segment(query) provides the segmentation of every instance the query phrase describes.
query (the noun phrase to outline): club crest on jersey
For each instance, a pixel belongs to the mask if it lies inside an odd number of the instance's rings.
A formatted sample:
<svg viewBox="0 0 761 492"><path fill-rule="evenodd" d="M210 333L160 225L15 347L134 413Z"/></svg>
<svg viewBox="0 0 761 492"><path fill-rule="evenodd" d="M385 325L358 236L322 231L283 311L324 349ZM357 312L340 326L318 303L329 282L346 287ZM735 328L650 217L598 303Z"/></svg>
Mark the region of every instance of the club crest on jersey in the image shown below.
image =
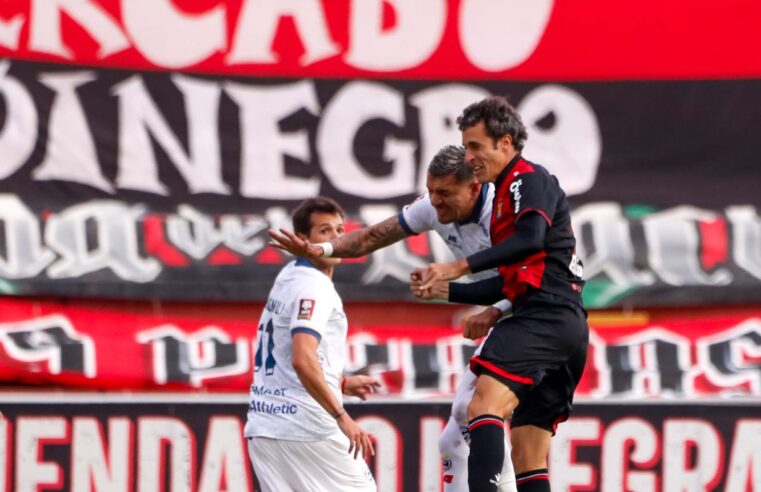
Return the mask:
<svg viewBox="0 0 761 492"><path fill-rule="evenodd" d="M300 320L311 320L315 304L315 301L311 299L301 299L299 303L299 311L297 319Z"/></svg>

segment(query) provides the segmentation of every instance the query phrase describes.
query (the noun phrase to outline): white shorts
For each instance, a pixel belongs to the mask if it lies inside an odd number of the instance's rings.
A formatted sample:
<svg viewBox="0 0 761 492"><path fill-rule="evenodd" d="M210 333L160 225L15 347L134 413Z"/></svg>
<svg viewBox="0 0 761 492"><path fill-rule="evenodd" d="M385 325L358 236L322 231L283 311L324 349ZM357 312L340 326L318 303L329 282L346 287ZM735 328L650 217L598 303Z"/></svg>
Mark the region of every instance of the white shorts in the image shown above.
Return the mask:
<svg viewBox="0 0 761 492"><path fill-rule="evenodd" d="M377 488L368 466L361 455L355 460L352 454L348 453L349 439L340 433L324 440L308 442L283 440L260 437L248 438L249 455L255 474L263 492L344 492L375 492Z"/></svg>

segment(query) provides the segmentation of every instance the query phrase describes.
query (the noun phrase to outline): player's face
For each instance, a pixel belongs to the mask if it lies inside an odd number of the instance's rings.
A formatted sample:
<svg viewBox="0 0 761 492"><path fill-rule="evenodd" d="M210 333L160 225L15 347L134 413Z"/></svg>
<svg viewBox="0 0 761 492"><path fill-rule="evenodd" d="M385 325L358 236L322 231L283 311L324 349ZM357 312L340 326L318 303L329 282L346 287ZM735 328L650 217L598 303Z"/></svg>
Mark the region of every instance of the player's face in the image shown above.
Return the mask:
<svg viewBox="0 0 761 492"><path fill-rule="evenodd" d="M430 200L436 211L438 221L445 224L455 222L460 222L468 218L471 214L477 200L477 196L480 191L480 185L475 181L458 183L454 175L440 176L433 176L428 173L427 184Z"/></svg>
<svg viewBox="0 0 761 492"><path fill-rule="evenodd" d="M310 219L311 227L309 235L307 238L310 242L315 243L328 242L335 238L344 234L344 220L340 215L336 214L321 212L312 212ZM324 266L335 266L341 262L341 258L320 258L313 261Z"/></svg>
<svg viewBox="0 0 761 492"><path fill-rule="evenodd" d="M484 122L480 121L475 125L462 131L462 142L466 149L465 161L472 169L477 180L481 183L494 182L505 165L515 154L512 144L512 137L507 135L496 141L486 133Z"/></svg>

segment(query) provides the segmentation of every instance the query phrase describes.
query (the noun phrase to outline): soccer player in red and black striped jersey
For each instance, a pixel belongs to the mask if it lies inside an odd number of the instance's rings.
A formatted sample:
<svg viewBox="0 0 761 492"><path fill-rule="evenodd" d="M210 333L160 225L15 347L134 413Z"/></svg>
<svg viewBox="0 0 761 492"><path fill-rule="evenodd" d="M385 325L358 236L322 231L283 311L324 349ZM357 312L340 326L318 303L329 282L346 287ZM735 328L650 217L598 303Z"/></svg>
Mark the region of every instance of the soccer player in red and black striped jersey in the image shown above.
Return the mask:
<svg viewBox="0 0 761 492"><path fill-rule="evenodd" d="M466 150L466 159L480 183L493 182L496 188L491 221L492 247L451 263L433 264L420 272L420 290L429 290L438 282L456 279L463 275L497 267L501 276L450 291L450 300L478 304L490 304L503 295L513 303L513 316L498 322L480 354L471 360L471 369L479 376L474 396L468 408L471 444L468 467L470 491L495 491L504 454L504 419L511 416L513 456L518 492L550 491L547 454L557 425L569 417L574 392L584 368L588 342L588 326L581 296L583 286L581 261L577 258L567 199L556 178L543 167L528 161L520 154L528 135L518 113L505 98L494 96L470 105L457 120Z"/></svg>

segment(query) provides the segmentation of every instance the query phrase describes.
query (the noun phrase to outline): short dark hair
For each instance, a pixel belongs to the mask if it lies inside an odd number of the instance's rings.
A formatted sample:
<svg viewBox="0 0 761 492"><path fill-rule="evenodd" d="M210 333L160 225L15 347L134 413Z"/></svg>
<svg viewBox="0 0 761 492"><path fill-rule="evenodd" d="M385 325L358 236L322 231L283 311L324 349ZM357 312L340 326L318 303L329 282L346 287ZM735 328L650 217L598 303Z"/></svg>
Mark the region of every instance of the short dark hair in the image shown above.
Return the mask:
<svg viewBox="0 0 761 492"><path fill-rule="evenodd" d="M456 182L460 183L472 181L474 177L472 169L465 162L465 147L454 145L448 145L440 149L432 159L428 167L428 174L438 177L451 175L455 177Z"/></svg>
<svg viewBox="0 0 761 492"><path fill-rule="evenodd" d="M474 126L483 120L487 135L496 141L506 135L511 135L513 145L518 152L523 149L528 136L526 129L518 112L508 101L505 96L492 96L467 106L456 120L461 131Z"/></svg>
<svg viewBox="0 0 761 492"><path fill-rule="evenodd" d="M305 235L309 234L311 230L311 215L316 212L335 214L345 218L345 213L342 207L334 200L328 197L318 196L319 197L310 198L304 201L296 207L292 214L292 222L295 233L301 233Z"/></svg>

